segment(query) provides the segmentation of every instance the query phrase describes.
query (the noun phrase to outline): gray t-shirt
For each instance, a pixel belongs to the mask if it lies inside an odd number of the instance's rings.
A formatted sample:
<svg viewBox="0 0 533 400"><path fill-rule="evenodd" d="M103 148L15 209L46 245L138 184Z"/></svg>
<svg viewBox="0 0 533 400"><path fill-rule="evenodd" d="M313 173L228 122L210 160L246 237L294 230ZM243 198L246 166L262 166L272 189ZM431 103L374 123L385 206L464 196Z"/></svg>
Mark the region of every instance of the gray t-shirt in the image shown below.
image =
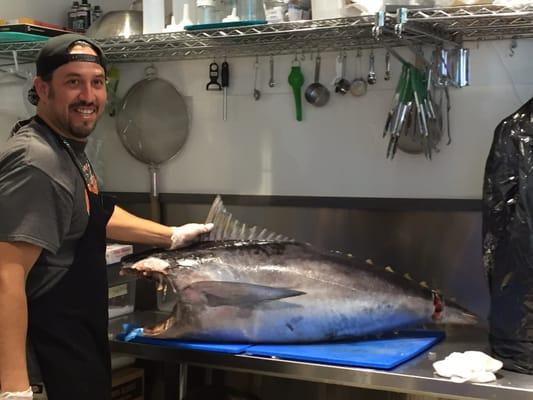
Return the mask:
<svg viewBox="0 0 533 400"><path fill-rule="evenodd" d="M26 290L28 298L35 298L44 293L59 280L72 264L78 239L84 234L88 221L85 182L66 149L57 139L51 129L39 119L35 119L19 122L13 129L12 136L0 148L0 241L14 242L19 241L26 242L42 247L43 251L27 277ZM69 141L80 162L86 162L83 143Z"/></svg>

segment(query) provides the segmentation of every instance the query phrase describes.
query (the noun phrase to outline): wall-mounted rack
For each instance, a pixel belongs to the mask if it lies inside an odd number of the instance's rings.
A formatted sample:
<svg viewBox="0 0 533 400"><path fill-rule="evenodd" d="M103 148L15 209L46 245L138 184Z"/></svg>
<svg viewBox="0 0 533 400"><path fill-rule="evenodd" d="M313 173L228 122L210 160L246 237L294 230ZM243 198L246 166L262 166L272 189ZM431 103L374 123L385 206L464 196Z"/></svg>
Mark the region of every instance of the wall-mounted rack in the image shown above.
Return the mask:
<svg viewBox="0 0 533 400"><path fill-rule="evenodd" d="M422 9L388 8L384 13L357 17L306 21L198 31L189 31L136 36L128 38L110 38L100 41L111 62L126 62L159 61L207 58L222 56L234 57L238 56L290 54L297 52L345 50L356 48L426 44L460 47L465 40L484 40L533 37L533 4L512 7L496 5ZM19 61L33 61L43 42L0 43L0 59L12 58L12 50L17 51Z"/></svg>

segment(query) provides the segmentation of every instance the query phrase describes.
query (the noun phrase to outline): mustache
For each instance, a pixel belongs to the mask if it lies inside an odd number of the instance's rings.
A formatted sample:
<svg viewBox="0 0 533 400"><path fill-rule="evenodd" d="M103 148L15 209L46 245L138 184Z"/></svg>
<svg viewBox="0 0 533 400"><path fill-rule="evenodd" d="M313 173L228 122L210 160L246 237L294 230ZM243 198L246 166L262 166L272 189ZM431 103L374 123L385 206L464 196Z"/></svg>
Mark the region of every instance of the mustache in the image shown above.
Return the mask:
<svg viewBox="0 0 533 400"><path fill-rule="evenodd" d="M80 101L81 102L74 103L70 105L70 108L85 107L95 107L97 110L99 107L100 106L96 103L92 102L88 102Z"/></svg>

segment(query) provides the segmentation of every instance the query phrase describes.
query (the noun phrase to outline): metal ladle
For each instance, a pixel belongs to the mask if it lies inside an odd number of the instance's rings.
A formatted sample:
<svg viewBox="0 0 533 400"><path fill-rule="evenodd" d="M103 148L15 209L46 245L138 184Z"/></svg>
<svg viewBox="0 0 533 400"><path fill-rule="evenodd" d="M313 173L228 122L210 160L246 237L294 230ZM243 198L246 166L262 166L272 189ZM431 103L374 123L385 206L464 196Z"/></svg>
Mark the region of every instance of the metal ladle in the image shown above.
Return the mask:
<svg viewBox="0 0 533 400"><path fill-rule="evenodd" d="M346 54L342 54L337 57L336 67L337 73L337 78L334 83L335 87L335 92L344 95L349 91L351 86L351 82L344 78L346 63Z"/></svg>
<svg viewBox="0 0 533 400"><path fill-rule="evenodd" d="M320 76L321 57L317 55L315 63L315 78L314 83L308 86L305 92L305 97L307 102L317 107L322 107L328 102L330 97L330 93L328 89L323 85L319 82Z"/></svg>

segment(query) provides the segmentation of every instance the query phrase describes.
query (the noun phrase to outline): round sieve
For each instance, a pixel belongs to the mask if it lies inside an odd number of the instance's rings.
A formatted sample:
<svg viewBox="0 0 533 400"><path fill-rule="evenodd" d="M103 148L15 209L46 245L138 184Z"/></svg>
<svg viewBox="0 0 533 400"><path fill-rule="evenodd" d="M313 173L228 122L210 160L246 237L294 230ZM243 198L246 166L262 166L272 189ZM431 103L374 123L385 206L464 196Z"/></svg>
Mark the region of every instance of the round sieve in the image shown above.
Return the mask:
<svg viewBox="0 0 533 400"><path fill-rule="evenodd" d="M122 143L126 149L133 157L149 166L151 177L151 218L160 221L160 209L157 185L157 172L160 165L175 156L185 144L189 132L190 120L185 100L171 83L158 77L155 67L151 66L145 69L145 78L132 86L126 94L118 111L116 121L116 129Z"/></svg>

